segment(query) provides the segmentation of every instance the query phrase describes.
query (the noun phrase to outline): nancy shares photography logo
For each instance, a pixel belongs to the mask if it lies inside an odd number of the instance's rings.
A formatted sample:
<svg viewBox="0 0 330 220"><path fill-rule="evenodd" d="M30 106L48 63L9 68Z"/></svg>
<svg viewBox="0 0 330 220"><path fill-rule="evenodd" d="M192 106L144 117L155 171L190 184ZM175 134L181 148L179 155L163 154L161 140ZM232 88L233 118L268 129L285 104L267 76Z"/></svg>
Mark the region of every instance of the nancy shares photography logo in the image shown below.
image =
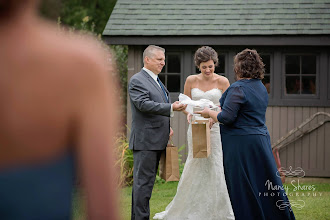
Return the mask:
<svg viewBox="0 0 330 220"><path fill-rule="evenodd" d="M315 192L316 188L315 185L302 184L299 180L305 176L305 171L301 167L297 167L294 171L292 167L291 165L287 171L283 166L276 173L278 178L275 183L270 180L265 181L265 192L259 192L259 196L270 197L277 197L279 198L276 203L276 206L281 210L285 210L288 206L291 212L293 206L299 210L305 206L305 202L302 198L313 196L313 197L322 196L322 193L318 192ZM283 186L280 177L282 176L290 177L294 177L298 179L291 180L291 182ZM290 201L286 200L288 194L291 198L295 197L298 199L290 199Z"/></svg>

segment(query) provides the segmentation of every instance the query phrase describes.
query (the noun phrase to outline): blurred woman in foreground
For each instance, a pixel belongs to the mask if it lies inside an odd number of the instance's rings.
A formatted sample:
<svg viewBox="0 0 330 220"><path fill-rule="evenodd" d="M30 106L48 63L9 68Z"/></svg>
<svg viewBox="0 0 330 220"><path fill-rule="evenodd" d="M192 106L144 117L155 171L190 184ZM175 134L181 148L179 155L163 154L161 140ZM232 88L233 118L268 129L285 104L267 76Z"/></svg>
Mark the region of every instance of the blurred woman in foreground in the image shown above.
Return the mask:
<svg viewBox="0 0 330 220"><path fill-rule="evenodd" d="M87 199L87 210L89 219L118 219L117 199L116 190L113 148L115 135L119 116L117 110L113 107L118 104L115 92L115 80L110 79L109 70L113 72L115 68L106 65L107 55L96 40L86 38L69 36L65 33L59 33L56 26L49 24L37 16L38 0L0 0L0 106L0 219L71 219L72 191L77 170L84 186Z"/></svg>

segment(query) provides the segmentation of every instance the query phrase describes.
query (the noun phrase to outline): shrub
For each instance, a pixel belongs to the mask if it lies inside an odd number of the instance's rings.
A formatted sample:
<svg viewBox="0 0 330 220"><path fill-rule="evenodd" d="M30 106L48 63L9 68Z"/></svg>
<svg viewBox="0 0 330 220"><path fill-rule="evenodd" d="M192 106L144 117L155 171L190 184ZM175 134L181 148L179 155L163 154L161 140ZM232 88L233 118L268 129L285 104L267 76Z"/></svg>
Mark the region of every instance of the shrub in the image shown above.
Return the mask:
<svg viewBox="0 0 330 220"><path fill-rule="evenodd" d="M119 185L122 186L128 186L132 185L133 179L133 154L132 150L129 149L129 144L127 139L125 135L122 134L117 138L116 143L116 154L117 156L116 167L117 165L120 171L119 180Z"/></svg>

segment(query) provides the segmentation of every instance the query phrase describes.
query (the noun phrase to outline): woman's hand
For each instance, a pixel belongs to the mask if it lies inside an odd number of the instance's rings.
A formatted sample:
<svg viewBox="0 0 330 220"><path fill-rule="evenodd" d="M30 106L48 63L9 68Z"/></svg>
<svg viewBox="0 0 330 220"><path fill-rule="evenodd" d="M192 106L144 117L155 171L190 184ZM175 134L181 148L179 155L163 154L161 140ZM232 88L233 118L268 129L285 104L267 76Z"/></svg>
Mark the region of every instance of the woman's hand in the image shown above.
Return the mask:
<svg viewBox="0 0 330 220"><path fill-rule="evenodd" d="M192 115L193 114L188 113L187 116L187 120L189 124L191 123Z"/></svg>
<svg viewBox="0 0 330 220"><path fill-rule="evenodd" d="M201 114L202 117L206 118L210 118L209 111L211 110L209 108L205 107L203 111L198 111L195 113L200 114Z"/></svg>

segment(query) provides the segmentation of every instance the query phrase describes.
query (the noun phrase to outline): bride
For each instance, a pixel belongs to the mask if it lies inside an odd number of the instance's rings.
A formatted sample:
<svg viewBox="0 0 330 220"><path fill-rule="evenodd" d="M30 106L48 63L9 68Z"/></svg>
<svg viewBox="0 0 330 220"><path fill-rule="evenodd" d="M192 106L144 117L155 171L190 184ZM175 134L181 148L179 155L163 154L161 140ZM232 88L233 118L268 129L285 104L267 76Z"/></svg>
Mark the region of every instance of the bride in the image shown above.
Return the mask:
<svg viewBox="0 0 330 220"><path fill-rule="evenodd" d="M211 135L211 153L208 158L193 158L192 151L192 139L191 126L190 124L187 132L188 142L188 155L182 175L179 182L176 195L163 212L156 214L153 219L180 220L186 219L193 220L197 220L204 219L211 220L234 219L234 215L228 193L224 174L223 163L222 148L219 124L210 119ZM216 51L212 48L207 46L203 46L196 51L194 58L195 64L199 69L201 73L197 75L192 75L187 78L184 88L184 94L195 100L206 99L211 100L214 104L219 105L219 100L222 94L229 86L229 82L227 78L218 75L214 73L215 67L218 63L218 56ZM188 123L191 121L191 115L186 111Z"/></svg>

